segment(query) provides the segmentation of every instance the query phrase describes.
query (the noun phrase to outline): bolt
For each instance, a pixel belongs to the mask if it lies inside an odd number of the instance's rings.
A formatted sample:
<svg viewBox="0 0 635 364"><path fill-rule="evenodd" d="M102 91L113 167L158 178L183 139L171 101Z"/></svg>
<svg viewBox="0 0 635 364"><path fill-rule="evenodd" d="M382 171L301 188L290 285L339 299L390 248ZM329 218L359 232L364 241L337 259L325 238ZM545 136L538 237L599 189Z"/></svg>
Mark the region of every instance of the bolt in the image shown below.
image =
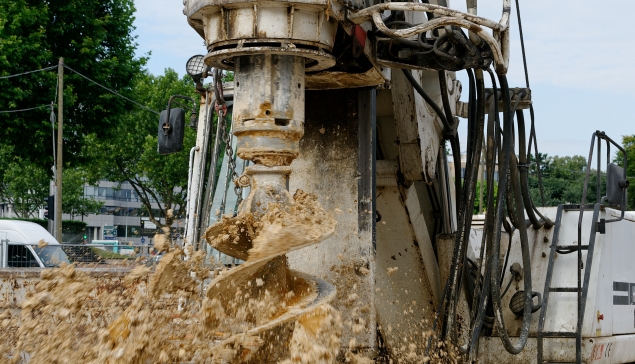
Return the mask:
<svg viewBox="0 0 635 364"><path fill-rule="evenodd" d="M545 252L542 252L542 257L545 258L547 256Z"/></svg>
<svg viewBox="0 0 635 364"><path fill-rule="evenodd" d="M545 243L548 243L549 242L549 238L545 236L543 239L544 244Z"/></svg>
<svg viewBox="0 0 635 364"><path fill-rule="evenodd" d="M243 175L238 178L237 183L240 187L246 187L250 185L251 184L251 180L248 175Z"/></svg>

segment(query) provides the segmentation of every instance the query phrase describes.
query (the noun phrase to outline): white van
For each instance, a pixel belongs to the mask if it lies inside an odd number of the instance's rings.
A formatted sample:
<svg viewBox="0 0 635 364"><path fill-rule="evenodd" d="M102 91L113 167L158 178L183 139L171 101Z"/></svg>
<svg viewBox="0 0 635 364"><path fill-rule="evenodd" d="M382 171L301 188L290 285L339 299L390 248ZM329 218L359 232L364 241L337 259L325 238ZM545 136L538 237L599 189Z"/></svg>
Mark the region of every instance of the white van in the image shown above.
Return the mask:
<svg viewBox="0 0 635 364"><path fill-rule="evenodd" d="M41 226L35 223L25 221L13 220L0 220L0 268L54 267L64 263L69 263L68 257L61 247L58 241L45 229ZM42 239L47 245L37 246Z"/></svg>

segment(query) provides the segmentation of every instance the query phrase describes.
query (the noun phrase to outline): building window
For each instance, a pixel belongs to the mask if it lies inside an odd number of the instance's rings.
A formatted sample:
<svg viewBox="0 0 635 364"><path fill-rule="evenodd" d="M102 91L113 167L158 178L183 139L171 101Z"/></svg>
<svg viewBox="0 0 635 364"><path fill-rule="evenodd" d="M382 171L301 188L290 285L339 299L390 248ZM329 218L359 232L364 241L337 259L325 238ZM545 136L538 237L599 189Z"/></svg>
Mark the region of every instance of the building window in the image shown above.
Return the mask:
<svg viewBox="0 0 635 364"><path fill-rule="evenodd" d="M115 215L118 208L119 207L113 206L103 206L100 210L100 214L105 215Z"/></svg>

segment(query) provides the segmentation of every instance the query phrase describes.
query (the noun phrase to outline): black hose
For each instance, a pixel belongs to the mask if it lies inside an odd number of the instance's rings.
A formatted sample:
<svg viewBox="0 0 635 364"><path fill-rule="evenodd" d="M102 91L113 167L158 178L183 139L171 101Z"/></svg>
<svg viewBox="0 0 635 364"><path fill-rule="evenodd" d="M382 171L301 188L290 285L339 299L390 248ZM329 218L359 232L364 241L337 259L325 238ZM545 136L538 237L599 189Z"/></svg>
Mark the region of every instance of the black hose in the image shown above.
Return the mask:
<svg viewBox="0 0 635 364"><path fill-rule="evenodd" d="M440 119L444 127L444 134L450 132L452 128L443 111L435 101L426 93L418 82L414 78L409 70L403 69L402 68L402 72L413 87L420 95L432 108Z"/></svg>
<svg viewBox="0 0 635 364"><path fill-rule="evenodd" d="M507 212L511 226L515 229L519 229L521 224L524 224L524 218L521 220L518 219L514 206L513 197L513 192L511 187L511 182L508 175L507 182L507 187L505 200L505 204ZM516 159L515 155L511 155L509 159Z"/></svg>
<svg viewBox="0 0 635 364"><path fill-rule="evenodd" d="M458 218L457 230L452 262L452 268L449 279L450 287L446 313L446 329L449 331L452 341L457 342L457 331L455 326L456 310L460 289L461 276L465 271L464 266L467 256L468 240L470 232L472 220L472 207L474 203L476 188L477 173L478 171L483 140L483 135L485 119L485 100L484 96L485 90L482 70L477 75L478 86L475 93L476 103L476 112L479 116L476 122L476 127L473 133L475 135L474 148L474 157L466 166L465 181ZM463 352L468 348L457 345Z"/></svg>
<svg viewBox="0 0 635 364"><path fill-rule="evenodd" d="M537 142L537 138L535 132L535 121L534 114L533 105L530 105L531 130L530 133L530 144L528 148L531 148L531 143L532 139L536 156L536 169L538 177L539 187L541 198L542 206L546 205L545 204L544 189L542 179L542 173L540 163L540 157ZM555 224L549 218L545 216L540 212L532 201L532 206L537 215L543 220L545 229L551 229Z"/></svg>
<svg viewBox="0 0 635 364"><path fill-rule="evenodd" d="M438 72L439 83L440 85L442 102L444 111L449 124L451 125L455 124L455 120L451 110L451 106L449 100L447 92L447 86L446 75L445 71L442 70Z"/></svg>
<svg viewBox="0 0 635 364"><path fill-rule="evenodd" d="M471 69L465 69L469 79L468 108L468 131L467 144L466 165L472 162L473 147L475 139L474 131L477 115L478 110L477 109L476 101L477 97L476 92L476 85L473 73Z"/></svg>
<svg viewBox="0 0 635 364"><path fill-rule="evenodd" d="M511 230L511 232L507 231L509 235L508 247L507 248L506 255L503 267L501 271L500 278L500 284L502 287L503 281L503 280L508 264L508 262L510 254L512 241L513 237L513 232L516 230Z"/></svg>
<svg viewBox="0 0 635 364"><path fill-rule="evenodd" d="M496 131L498 103L496 80L492 72L488 68L493 88L493 102L490 107L487 130L486 163L487 177L487 192L488 196L486 218L481 245L481 250L479 260L479 273L483 260L483 255L485 251L491 251L492 239L488 238L493 235L495 214L493 213L495 208L494 191L494 178L495 160L497 153L497 142ZM478 346L478 341L487 313L487 309L490 296L490 270L486 264L483 286L479 294L479 303L476 310L472 310L471 317L473 320L470 342L469 358L473 358L476 354Z"/></svg>
<svg viewBox="0 0 635 364"><path fill-rule="evenodd" d="M455 178L454 182L455 186L455 198L456 196L455 207L457 221L458 223L460 209L462 198L461 170L460 144L458 138L458 136L454 136L449 140L453 156L454 170Z"/></svg>
<svg viewBox="0 0 635 364"><path fill-rule="evenodd" d="M517 110L516 113L518 134L519 146L518 166L520 174L520 185L522 193L524 207L528 217L532 224L535 230L542 228L543 224L534 213L533 204L529 193L527 160L526 149L526 139L524 115L523 110ZM522 98L521 97L520 93L517 98L518 99Z"/></svg>
<svg viewBox="0 0 635 364"><path fill-rule="evenodd" d="M500 250L501 226L504 215L504 204L499 202L506 196L508 171L512 182L511 184L516 202L516 211L522 211L522 197L519 185L520 181L514 161L510 157L513 152L512 145L513 145L511 101L509 97L509 89L505 75L499 75L504 107L503 149L502 163L499 167L499 179L498 202L492 248L488 255L488 261L490 272L500 272L499 262ZM531 268L526 226L520 223L520 233L524 278L525 304L519 341L516 346L511 342L506 329L502 310L499 274L490 274L490 282L493 307L498 331L505 349L512 354L519 354L527 343L531 318L532 299Z"/></svg>
<svg viewBox="0 0 635 364"><path fill-rule="evenodd" d="M543 186L541 169L540 162L540 155L538 150L536 134L535 133L535 117L533 107L533 105L530 105L530 114L531 124L530 139L529 148L531 148L531 142L533 139L534 149L535 153L536 167L538 178L541 197L542 206L545 206L544 188ZM527 154L530 154L529 150Z"/></svg>
<svg viewBox="0 0 635 364"><path fill-rule="evenodd" d="M458 135L455 131L453 136L445 136L450 139L450 142L452 151L455 170L455 186L456 208L457 222L459 217L460 206L462 199L461 174L461 168L460 145ZM446 119L453 130L456 131L457 125L452 114L451 107L447 92L447 84L445 71L438 71L438 76L440 87L442 101Z"/></svg>
<svg viewBox="0 0 635 364"><path fill-rule="evenodd" d="M516 231L516 228L512 225L511 225L507 219L504 219L503 222L503 227L506 232L511 235Z"/></svg>

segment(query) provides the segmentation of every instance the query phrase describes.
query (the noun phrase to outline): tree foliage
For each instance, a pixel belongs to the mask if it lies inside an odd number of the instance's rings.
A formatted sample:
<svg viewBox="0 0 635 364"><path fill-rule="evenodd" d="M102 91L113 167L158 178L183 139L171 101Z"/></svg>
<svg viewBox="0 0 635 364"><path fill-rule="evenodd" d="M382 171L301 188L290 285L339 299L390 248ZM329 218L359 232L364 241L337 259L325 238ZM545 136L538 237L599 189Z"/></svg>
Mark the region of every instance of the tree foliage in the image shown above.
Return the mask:
<svg viewBox="0 0 635 364"><path fill-rule="evenodd" d="M132 34L135 8L132 0L89 0L77 1L55 0L0 0L0 76L20 73L57 64L59 57L63 57L66 64L85 75L107 86L126 94L130 94L132 82L147 60L135 57L136 44ZM81 150L84 140L83 135L98 133L102 139L112 137L112 127L129 106L122 100L65 69L64 86L64 162L82 162ZM52 164L52 147L50 109L40 109L26 112L0 114L0 139L6 145L14 146L14 154L24 160L42 167L50 174L48 169ZM50 104L55 101L57 76L54 70L0 80L0 110L15 110Z"/></svg>
<svg viewBox="0 0 635 364"><path fill-rule="evenodd" d="M627 192L627 210L635 210L635 135L626 135L622 137L622 146L625 150L627 158L627 169L626 171L627 179L630 183ZM616 154L615 162L622 166L624 165L623 155L620 153Z"/></svg>
<svg viewBox="0 0 635 364"><path fill-rule="evenodd" d="M549 156L541 153L540 157L541 169L544 192L544 206L556 206L560 204L579 204L581 201L586 173L587 161L585 157L577 155L570 157ZM538 178L536 164L534 159L530 158L529 180L530 192L535 205L539 206L543 206L540 190L540 184ZM596 194L597 183L595 170L591 169L588 186L586 203L595 203L597 199ZM606 184L604 175L601 181L601 192L605 192Z"/></svg>
<svg viewBox="0 0 635 364"><path fill-rule="evenodd" d="M541 196L536 159L530 156L528 181L532 200L536 206L557 206L561 204L579 204L581 201L586 173L587 159L579 155L573 156L550 156L541 153L539 161L544 195L544 204ZM586 203L595 203L597 199L596 191L597 185L596 170L591 169L589 178ZM633 137L628 145L626 138L624 144L629 146L635 161L635 137ZM474 213L478 213L478 198L480 185L477 185L474 207ZM606 176L601 174L601 190L603 196L606 191ZM484 204L487 204L487 189L484 183ZM633 199L629 197L629 201L633 204ZM635 167L631 170L635 173ZM494 191L497 191L497 184Z"/></svg>
<svg viewBox="0 0 635 364"><path fill-rule="evenodd" d="M477 181L474 202L473 213L474 215L479 214L479 207L480 193L481 183L483 186L483 204L482 208L484 212L487 210L488 192L487 181ZM494 185L494 201L496 202L498 190L498 184L495 180Z"/></svg>
<svg viewBox="0 0 635 364"><path fill-rule="evenodd" d="M157 150L158 116L143 109L132 109L116 123L115 129L116 137L113 142L103 140L95 133L89 135L88 151L92 158L96 173L111 181L130 183L148 212L150 220L160 227L172 225L173 218L166 213L172 209L174 218L182 215L185 208L187 187L189 151L195 144L195 131L186 126L183 151L168 155L158 155ZM164 75L156 76L145 74L134 82L134 95L141 103L157 110L165 109L170 96L178 94L189 96L198 101L193 81L187 76L180 79L174 70L167 69ZM156 216L153 212L157 204L162 216ZM184 105L185 110L191 110L191 102Z"/></svg>
<svg viewBox="0 0 635 364"><path fill-rule="evenodd" d="M96 181L90 180L88 172L82 168L69 168L64 170L63 175L63 193L62 206L63 212L70 215L72 221L76 215L82 218L90 213L98 213L100 209L105 203L98 201L91 197L86 199L84 188L86 184L96 184Z"/></svg>
<svg viewBox="0 0 635 364"><path fill-rule="evenodd" d="M0 199L12 204L14 211L19 218L33 218L38 217L39 208L42 206L44 197L48 196L49 188L49 178L46 170L34 163L21 157L15 155L12 146L4 145L0 147Z"/></svg>

